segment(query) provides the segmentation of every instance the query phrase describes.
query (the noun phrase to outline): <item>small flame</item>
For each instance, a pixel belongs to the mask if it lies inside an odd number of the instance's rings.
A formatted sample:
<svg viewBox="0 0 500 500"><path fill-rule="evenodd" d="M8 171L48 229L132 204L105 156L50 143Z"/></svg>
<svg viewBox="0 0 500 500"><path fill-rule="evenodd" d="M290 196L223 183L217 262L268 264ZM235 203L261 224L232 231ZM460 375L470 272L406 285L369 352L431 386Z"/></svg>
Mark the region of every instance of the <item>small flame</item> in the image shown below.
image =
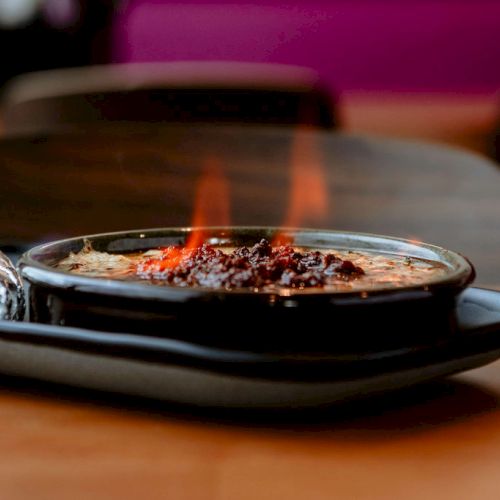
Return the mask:
<svg viewBox="0 0 500 500"><path fill-rule="evenodd" d="M206 158L202 168L201 175L196 188L194 205L191 225L194 229L189 233L184 247L169 247L165 249L162 258L162 269L172 269L176 267L197 248L204 244L207 236L204 228L208 226L228 226L230 222L230 209L229 184L225 176L220 161L215 157L211 156Z"/></svg>
<svg viewBox="0 0 500 500"><path fill-rule="evenodd" d="M223 172L222 166L219 160L213 156L208 156L202 168L201 178L198 183L196 190L194 207L191 226L195 229L190 234L186 242L186 248L191 249L197 248L204 243L206 236L205 232L203 228L209 226L229 226L230 222L230 207L229 184Z"/></svg>
<svg viewBox="0 0 500 500"><path fill-rule="evenodd" d="M290 172L291 184L288 207L284 221L283 227L298 227L317 223L322 221L328 212L328 203L329 199L323 162L317 136L312 131L309 127L301 127L295 134L293 141L291 152ZM273 240L273 244L281 244L290 243L289 239L280 231Z"/></svg>

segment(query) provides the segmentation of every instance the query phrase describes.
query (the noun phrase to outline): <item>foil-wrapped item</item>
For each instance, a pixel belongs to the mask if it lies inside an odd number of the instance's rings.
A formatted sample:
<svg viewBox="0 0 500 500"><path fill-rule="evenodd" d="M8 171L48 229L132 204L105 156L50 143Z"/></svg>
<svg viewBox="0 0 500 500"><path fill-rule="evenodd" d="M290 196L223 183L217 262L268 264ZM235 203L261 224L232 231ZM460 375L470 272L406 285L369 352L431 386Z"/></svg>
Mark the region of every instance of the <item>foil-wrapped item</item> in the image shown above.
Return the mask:
<svg viewBox="0 0 500 500"><path fill-rule="evenodd" d="M22 282L15 268L9 258L0 251L0 320L22 320L24 316L25 303L24 302L24 295Z"/></svg>

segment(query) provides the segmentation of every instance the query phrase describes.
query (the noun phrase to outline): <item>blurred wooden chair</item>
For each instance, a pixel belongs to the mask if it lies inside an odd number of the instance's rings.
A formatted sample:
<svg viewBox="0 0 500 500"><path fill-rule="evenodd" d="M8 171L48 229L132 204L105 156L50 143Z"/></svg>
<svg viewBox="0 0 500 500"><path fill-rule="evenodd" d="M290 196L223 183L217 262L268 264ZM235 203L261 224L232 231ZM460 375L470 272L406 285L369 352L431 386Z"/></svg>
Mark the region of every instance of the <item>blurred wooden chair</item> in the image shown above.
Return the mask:
<svg viewBox="0 0 500 500"><path fill-rule="evenodd" d="M335 128L338 124L333 97L323 89L315 72L306 68L282 65L229 62L172 62L107 65L45 71L18 76L7 85L3 98L4 131L6 135L80 129L102 122L183 122L238 123L284 125L305 124L327 129Z"/></svg>

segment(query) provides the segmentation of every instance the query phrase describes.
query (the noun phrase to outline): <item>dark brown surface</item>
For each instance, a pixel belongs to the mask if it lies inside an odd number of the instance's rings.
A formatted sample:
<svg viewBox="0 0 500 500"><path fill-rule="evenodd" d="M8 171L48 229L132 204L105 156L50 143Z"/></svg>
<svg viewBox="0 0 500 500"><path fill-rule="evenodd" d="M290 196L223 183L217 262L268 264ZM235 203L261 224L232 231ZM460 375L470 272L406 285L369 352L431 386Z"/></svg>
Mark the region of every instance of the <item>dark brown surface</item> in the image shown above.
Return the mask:
<svg viewBox="0 0 500 500"><path fill-rule="evenodd" d="M202 169L207 163L216 162L230 183L231 203L231 223L238 225L280 225L285 221L290 189L290 172L294 167L297 155L291 151L301 145L304 171L323 171L328 193L325 216L306 216L293 221L296 225L369 232L422 240L460 252L472 260L478 271L477 283L487 285L500 282L497 252L500 247L500 169L486 159L463 151L416 143L348 135L275 129L264 131L252 128L176 127L135 131L89 133L82 136L55 136L46 138L7 140L0 143L0 194L2 201L0 216L0 240L32 241L118 230L190 224L196 187Z"/></svg>

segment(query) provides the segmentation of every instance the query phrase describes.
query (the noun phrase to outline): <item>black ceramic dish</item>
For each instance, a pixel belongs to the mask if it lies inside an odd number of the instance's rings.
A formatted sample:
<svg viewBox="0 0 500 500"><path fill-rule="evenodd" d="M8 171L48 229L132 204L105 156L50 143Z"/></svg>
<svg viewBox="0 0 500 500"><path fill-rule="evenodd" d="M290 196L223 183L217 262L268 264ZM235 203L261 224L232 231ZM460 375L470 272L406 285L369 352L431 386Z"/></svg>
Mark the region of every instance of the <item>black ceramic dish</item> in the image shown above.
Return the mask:
<svg viewBox="0 0 500 500"><path fill-rule="evenodd" d="M452 336L459 334L455 307L457 296L473 280L474 272L469 262L458 254L436 247L393 238L355 233L308 230L286 230L296 246L394 253L437 261L448 267L445 276L422 285L396 289L380 289L367 292L333 292L320 289L290 290L282 294L244 290L234 291L152 286L144 284L86 277L57 270L52 266L72 251L79 251L83 245L82 237L42 245L29 251L20 261L20 272L27 289L29 320L36 322L78 327L111 332L126 332L148 336L180 340L202 346L259 353L299 353L303 355L323 353L341 359L349 360L367 353L416 351L445 342ZM87 236L95 250L122 253L175 244L183 244L191 228L173 228ZM277 230L272 228L235 228L208 228L208 241L213 244L230 245L252 245L263 237L272 239Z"/></svg>
<svg viewBox="0 0 500 500"><path fill-rule="evenodd" d="M346 363L339 362L337 355L314 355L258 353L208 347L192 343L137 334L110 333L49 325L0 321L0 373L74 386L108 391L184 404L221 408L285 409L311 407L348 401L407 387L489 363L500 357L500 292L470 288L459 297L456 308L457 333L435 346L428 346L416 351L365 353Z"/></svg>

